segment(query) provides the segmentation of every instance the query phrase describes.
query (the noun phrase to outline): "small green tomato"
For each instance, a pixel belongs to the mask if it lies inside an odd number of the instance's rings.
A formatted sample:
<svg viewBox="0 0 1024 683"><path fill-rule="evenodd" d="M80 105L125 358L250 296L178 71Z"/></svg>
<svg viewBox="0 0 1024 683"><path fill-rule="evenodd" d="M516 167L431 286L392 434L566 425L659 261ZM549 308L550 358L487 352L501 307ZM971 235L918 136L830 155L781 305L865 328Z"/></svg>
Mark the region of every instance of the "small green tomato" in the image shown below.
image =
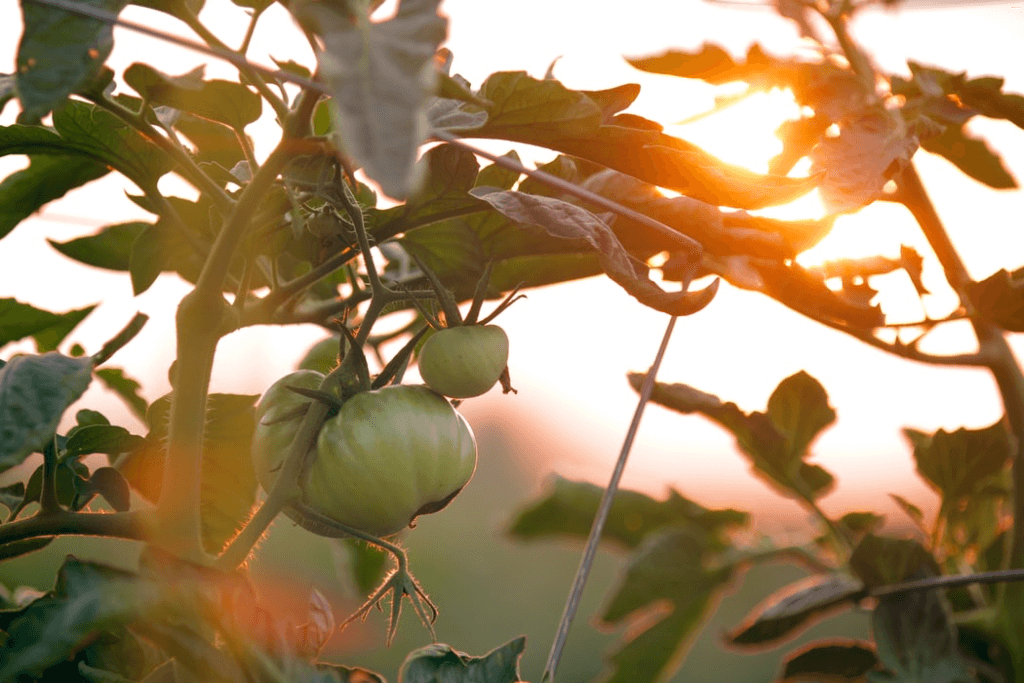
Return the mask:
<svg viewBox="0 0 1024 683"><path fill-rule="evenodd" d="M484 394L496 383L508 364L509 342L507 335L501 327L494 325L467 325L443 329L428 338L421 349L418 362L420 373L426 385L440 394L453 398L470 398Z"/></svg>
<svg viewBox="0 0 1024 683"><path fill-rule="evenodd" d="M316 456L302 484L305 503L317 512L338 522L379 537L393 535L409 525L418 515L435 512L446 506L469 481L475 469L477 450L474 436L467 422L443 397L423 386L399 385L357 394L343 404L339 413L325 422L317 439Z"/></svg>

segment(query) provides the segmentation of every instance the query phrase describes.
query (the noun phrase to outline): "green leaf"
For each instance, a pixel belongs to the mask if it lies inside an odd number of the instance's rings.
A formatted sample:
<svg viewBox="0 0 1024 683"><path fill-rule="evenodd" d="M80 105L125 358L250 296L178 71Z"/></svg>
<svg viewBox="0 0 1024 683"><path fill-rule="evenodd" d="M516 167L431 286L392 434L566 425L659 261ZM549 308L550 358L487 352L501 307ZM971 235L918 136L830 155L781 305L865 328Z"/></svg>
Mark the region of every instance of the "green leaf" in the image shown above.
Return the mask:
<svg viewBox="0 0 1024 683"><path fill-rule="evenodd" d="M72 93L87 85L98 76L113 46L112 26L107 22L82 16L42 4L22 1L23 31L17 58L17 89L23 112L18 116L21 123L35 123L55 109ZM87 6L117 14L126 6L128 0L83 0Z"/></svg>
<svg viewBox="0 0 1024 683"><path fill-rule="evenodd" d="M682 496L675 489L670 489L668 498L662 502L636 491L622 490L617 493L602 533L602 540L612 541L626 548L635 548L649 534L667 527L684 525L704 531L711 545L719 549L727 547L726 531L749 523L749 514L731 509L708 509ZM582 540L588 537L603 492L602 488L588 482L575 482L557 477L550 493L518 514L509 532L514 537L525 540L564 536Z"/></svg>
<svg viewBox="0 0 1024 683"><path fill-rule="evenodd" d="M851 512L843 515L839 520L839 524L855 535L867 533L872 533L879 530L885 522L885 516L870 512Z"/></svg>
<svg viewBox="0 0 1024 683"><path fill-rule="evenodd" d="M93 311L96 305L59 314L35 308L31 305L22 303L12 298L0 299L0 318L4 322L0 337L0 346L30 336L34 338L38 352L53 351L80 322Z"/></svg>
<svg viewBox="0 0 1024 683"><path fill-rule="evenodd" d="M137 236L151 224L141 222L129 222L104 227L98 233L64 242L48 241L56 250L74 260L99 268L116 271L128 271L132 245Z"/></svg>
<svg viewBox="0 0 1024 683"><path fill-rule="evenodd" d="M53 156L29 155L29 167L11 174L0 184L0 238L12 231L21 221L29 217L49 202L64 196L68 191L88 183L107 174L110 170L107 165L88 158L58 154ZM0 146L4 139L0 135Z"/></svg>
<svg viewBox="0 0 1024 683"><path fill-rule="evenodd" d="M25 486L23 482L17 482L0 488L0 503L10 510L16 509L21 503L24 497L25 490Z"/></svg>
<svg viewBox="0 0 1024 683"><path fill-rule="evenodd" d="M924 518L924 514L920 507L912 503L902 496L895 494L889 494L894 501L919 527L923 527Z"/></svg>
<svg viewBox="0 0 1024 683"><path fill-rule="evenodd" d="M320 71L334 94L332 100L333 118L341 148L363 167L368 176L379 183L386 194L397 199L405 199L416 188L417 182L412 173L419 145L425 141L427 130L426 105L435 88L434 54L446 36L447 19L438 14L439 0L401 0L394 16L386 21L374 23L365 15L350 17L346 11L328 4L308 2L293 8L301 23L312 28L323 39L324 51L319 56Z"/></svg>
<svg viewBox="0 0 1024 683"><path fill-rule="evenodd" d="M977 680L973 669L957 648L958 637L949 606L943 594L938 591L917 591L895 596L882 597L872 615L872 631L879 661L889 671L868 673L870 683L892 682L907 683L972 683Z"/></svg>
<svg viewBox="0 0 1024 683"><path fill-rule="evenodd" d="M1024 332L1024 268L1009 272L1001 270L982 281L968 283L967 287L971 300L979 314L994 322L1007 331L1016 332Z"/></svg>
<svg viewBox="0 0 1024 683"><path fill-rule="evenodd" d="M45 596L33 602L13 620L7 630L8 637L0 649L0 681L15 681L25 677L39 677L49 667L74 655L89 638L97 632L129 623L167 598L167 593L154 583L142 581L135 575L98 564L86 563L69 556L58 574L56 588Z"/></svg>
<svg viewBox="0 0 1024 683"><path fill-rule="evenodd" d="M0 74L0 113L1 115L8 102L12 100L16 95L16 76L12 74Z"/></svg>
<svg viewBox="0 0 1024 683"><path fill-rule="evenodd" d="M41 537L20 540L0 545L0 561L4 561L29 554L47 547L56 537Z"/></svg>
<svg viewBox="0 0 1024 683"><path fill-rule="evenodd" d="M54 127L63 139L66 145L116 169L145 190L154 186L161 176L171 169L173 162L154 144L112 114L90 103L71 101L54 113L53 120Z"/></svg>
<svg viewBox="0 0 1024 683"><path fill-rule="evenodd" d="M758 412L744 413L734 402L724 403L717 397L684 384L656 383L650 400L671 409L686 414L699 413L718 423L734 435L741 450L751 462L756 473L785 496L815 499L825 494L835 482L833 476L819 466L806 463L807 449L817 433L835 419L835 413L828 405L824 390L814 378L802 371L782 381L769 400L768 414ZM644 375L631 372L629 380L634 389L639 390Z"/></svg>
<svg viewBox="0 0 1024 683"><path fill-rule="evenodd" d="M953 73L936 67L926 66L910 61L908 65L912 74L912 80L908 81L898 77L893 79L893 92L911 99L942 100L948 103L952 100L958 104L957 108L966 110L966 116L956 121L959 125L971 115L980 114L990 118L1007 120L1024 129L1024 95L1003 93L1004 79L990 76L967 80L965 72Z"/></svg>
<svg viewBox="0 0 1024 683"><path fill-rule="evenodd" d="M717 290L717 282L698 292L666 292L649 279L645 265L634 262L610 229L599 217L578 206L556 199L511 191L485 192L486 188L480 188L473 193L516 224L526 227L541 228L546 234L557 238L584 242L596 251L605 273L628 293L645 305L673 315L689 315L702 309L710 302Z"/></svg>
<svg viewBox="0 0 1024 683"><path fill-rule="evenodd" d="M124 512L130 510L130 491L128 482L118 470L112 467L101 467L94 471L84 485L80 487L79 494L87 499L95 495L101 495L116 512Z"/></svg>
<svg viewBox="0 0 1024 683"><path fill-rule="evenodd" d="M841 678L850 679L851 683L863 676L875 666L877 659L873 648L869 642L838 642L832 643L819 641L811 644L796 654L788 656L784 661L782 679L779 683L796 683L807 680L834 680L839 683Z"/></svg>
<svg viewBox="0 0 1024 683"><path fill-rule="evenodd" d="M152 104L166 106L191 113L201 118L224 124L239 132L248 124L257 120L262 112L262 99L243 84L220 80L202 81L202 66L179 77L168 76L143 63L134 63L125 70L124 77L126 83Z"/></svg>
<svg viewBox="0 0 1024 683"><path fill-rule="evenodd" d="M479 170L475 155L468 151L453 145L445 144L433 148L424 154L417 164L416 175L423 179L422 185L404 204L383 210L369 209L368 216L374 235L389 236L446 219L452 216L487 210L487 205L468 193L474 186Z"/></svg>
<svg viewBox="0 0 1024 683"><path fill-rule="evenodd" d="M630 557L622 580L600 618L604 625L614 626L629 618L631 623L642 623L647 627L639 632L627 630L626 641L610 658L613 670L604 680L616 683L663 680L671 673L671 667L679 662L703 621L733 576L734 569L732 565L711 569L702 566L701 558L703 551L701 540L685 528L669 527L649 535Z"/></svg>
<svg viewBox="0 0 1024 683"><path fill-rule="evenodd" d="M215 163L226 169L231 169L239 162L245 159L245 154L238 141L236 134L227 126L188 114L184 112L174 124L174 128L183 134L196 146L196 158L198 162L210 162Z"/></svg>
<svg viewBox="0 0 1024 683"><path fill-rule="evenodd" d="M68 436L65 458L77 458L87 454L98 453L116 455L129 452L141 446L143 438L130 433L123 427L111 425L90 425L77 428Z"/></svg>
<svg viewBox="0 0 1024 683"><path fill-rule="evenodd" d="M978 430L959 429L951 433L940 430L931 435L908 428L904 429L904 434L912 444L918 472L942 495L944 506L954 505L958 499L979 494L982 487L995 475L1005 468L1014 450L1011 437L1003 422L999 421L989 427Z"/></svg>
<svg viewBox="0 0 1024 683"><path fill-rule="evenodd" d="M141 385L135 380L125 375L124 369L107 367L94 370L95 376L109 389L115 392L129 408L133 414L141 419L145 419L148 404L140 393Z"/></svg>
<svg viewBox="0 0 1024 683"><path fill-rule="evenodd" d="M930 553L917 541L868 534L858 544L850 558L849 564L850 570L870 589L904 581L917 574L939 575L939 567Z"/></svg>
<svg viewBox="0 0 1024 683"><path fill-rule="evenodd" d="M406 658L399 671L399 680L403 683L432 683L442 681L446 683L514 683L522 680L519 673L519 660L525 648L526 638L521 636L479 657L474 657L441 643L435 643L413 651Z"/></svg>
<svg viewBox="0 0 1024 683"><path fill-rule="evenodd" d="M486 130L488 137L513 140L526 137L543 146L543 140L553 141L566 137L595 135L604 117L601 107L584 93L568 89L557 80L536 80L523 71L514 72L500 72L490 75L481 86L478 96L492 103L487 112ZM462 108L474 112L473 104Z"/></svg>
<svg viewBox="0 0 1024 683"><path fill-rule="evenodd" d="M943 156L968 176L995 189L1014 189L1018 187L1017 182L1006 168L1000 156L989 147L985 141L969 135L963 127L948 126L941 135L922 140L922 148L929 152Z"/></svg>
<svg viewBox="0 0 1024 683"><path fill-rule="evenodd" d="M256 498L257 484L250 454L250 447L254 426L254 404L259 397L254 395L210 394L207 401L203 454L201 503L203 540L208 552L218 553L227 541L234 536L248 518ZM152 502L158 501L162 480L170 405L170 394L153 401L147 412L148 433L143 444L136 450L113 463L128 481L143 497Z"/></svg>
<svg viewBox="0 0 1024 683"><path fill-rule="evenodd" d="M511 190L519 179L521 175L517 172L506 168L496 163L493 163L481 169L477 177L474 187L494 187L505 190ZM514 161L521 163L521 159L515 150L511 150L502 156Z"/></svg>
<svg viewBox="0 0 1024 683"><path fill-rule="evenodd" d="M74 359L53 352L37 356L16 355L0 371L0 472L20 464L33 452L39 451L50 442L65 410L83 394L91 380L92 361L88 358Z"/></svg>
<svg viewBox="0 0 1024 683"><path fill-rule="evenodd" d="M829 616L840 608L849 606L866 595L863 583L845 574L836 574L813 576L788 586L773 594L751 612L743 624L727 637L731 645L753 645L774 644L785 638L793 637L799 629L806 627L811 621Z"/></svg>

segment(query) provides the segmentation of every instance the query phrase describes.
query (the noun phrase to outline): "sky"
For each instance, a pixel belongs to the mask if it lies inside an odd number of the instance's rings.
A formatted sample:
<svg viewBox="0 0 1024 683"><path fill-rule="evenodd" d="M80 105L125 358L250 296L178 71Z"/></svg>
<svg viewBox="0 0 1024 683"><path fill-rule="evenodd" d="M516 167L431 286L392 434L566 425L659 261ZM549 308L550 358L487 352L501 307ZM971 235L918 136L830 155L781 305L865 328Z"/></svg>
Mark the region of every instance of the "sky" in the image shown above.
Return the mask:
<svg viewBox="0 0 1024 683"><path fill-rule="evenodd" d="M812 461L835 473L841 484L822 504L831 513L876 506L899 517L887 493L901 493L928 510L936 500L913 475L913 461L899 430L906 425L925 431L990 425L1003 412L992 381L985 372L918 365L892 357L799 316L764 296L724 286L706 311L680 319L659 379L689 384L752 410L763 410L773 388L785 377L804 369L823 383L840 420L814 444ZM636 402L624 373L646 369L653 358L668 318L639 304L606 279L595 278L530 292L499 319L511 338L510 372L519 394L504 397L497 390L462 405L470 422L499 421L510 427L524 464L537 473L537 487L551 473L606 482ZM441 8L450 18L448 46L455 54L453 69L476 85L495 70L523 70L540 77L556 57L555 76L574 89L599 89L634 81L644 88L630 111L669 125L710 109L715 95L736 90L637 72L621 59L712 42L740 56L754 40L778 56L806 50L793 25L766 9L686 0L636 0L631 3L531 0L510 3L446 0ZM46 244L91 233L103 225L146 217L123 196L130 183L110 176L53 203L0 242L0 293L56 312L104 302L70 337L92 352L139 309L152 317L144 332L115 360L141 381L150 400L168 391L166 369L174 355L173 306L188 290L177 277L165 275L146 293L133 299L127 276L89 268L66 260ZM1020 2L1011 1L864 13L851 27L882 70L906 73L907 58L975 75L1004 75L1007 91L1024 92L1024 64L1020 51L1024 13ZM796 504L779 502L765 484L753 478L729 435L698 417L682 417L652 405L645 416L623 484L661 496L669 485L706 504L760 508L799 519ZM964 177L945 160L921 152L914 160L974 278L1024 265L1024 193L990 190ZM786 92L755 96L718 116L669 130L728 161L762 171L780 146L772 131L797 109ZM298 329L260 326L224 338L216 359L212 391L258 394L287 371L323 333L309 326ZM931 254L906 211L888 203L841 219L828 239L800 260L807 265L838 256L897 255L901 243ZM110 65L118 73L140 55L157 68L176 75L206 62L209 77L232 77L231 66L118 29ZM311 57L282 8L274 6L260 23L250 57L268 65L270 56L310 63ZM974 119L970 129L1003 153L1005 165L1024 182L1024 132L1005 122ZM922 314L907 278L899 274L885 278L879 303L893 319L910 320ZM238 43L245 22L240 10L225 0L208 0L202 19L229 44ZM15 2L0 5L0 72L12 72L20 19ZM929 339L925 349L941 354L972 350L969 328L955 325ZM926 304L933 316L948 312L953 305L934 260L926 264L925 279L936 293ZM114 398L94 386L82 401L140 429ZM123 16L185 36L188 29L162 14L130 7ZM266 119L249 128L262 155L273 145L273 125ZM820 215L820 204L813 195L782 211L791 218ZM24 159L0 157L0 177L24 165ZM185 184L168 176L161 189L189 196ZM526 149L525 158L544 162L554 154ZM485 142L480 146L503 154L509 143ZM3 357L32 348L25 344L5 348ZM9 106L0 123L11 124L15 111Z"/></svg>

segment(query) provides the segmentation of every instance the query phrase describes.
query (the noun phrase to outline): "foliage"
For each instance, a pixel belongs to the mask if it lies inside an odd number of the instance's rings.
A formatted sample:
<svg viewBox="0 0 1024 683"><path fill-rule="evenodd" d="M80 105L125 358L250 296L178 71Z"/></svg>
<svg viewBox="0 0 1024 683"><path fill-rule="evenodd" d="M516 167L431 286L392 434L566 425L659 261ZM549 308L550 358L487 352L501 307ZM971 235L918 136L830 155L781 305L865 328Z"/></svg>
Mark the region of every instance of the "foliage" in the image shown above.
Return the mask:
<svg viewBox="0 0 1024 683"><path fill-rule="evenodd" d="M751 516L737 509L710 509L673 491L662 501L628 490L609 500L598 486L562 480L518 515L509 533L520 540L591 537L626 555L624 572L597 619L602 627L627 626L609 661L608 681L665 681L723 595L755 564L780 559L802 562L812 575L768 597L725 637L732 648L776 647L812 623L851 607L872 611L872 641L819 641L786 656L778 681L1008 682L1024 672L1024 592L1016 582L1024 578L1024 388L1005 334L1024 330L1021 270L973 281L948 238L913 165L919 148L943 156L970 178L1000 190L1017 187L998 154L964 127L976 115L1024 126L1024 96L1004 92L1001 78L976 78L910 62L909 77L878 72L846 31L850 17L870 2L775 3L821 49L818 61L772 56L756 44L740 59L713 45L630 60L636 69L719 84L746 81L750 92L788 88L803 109L776 131L784 146L765 175L727 164L628 109L640 92L634 83L587 92L518 71L493 73L476 86L451 71L440 0L399 0L394 15L381 20L374 0L280 0L316 50L316 66L283 59L275 72L247 62L248 39L272 0L233 0L251 11L245 44L231 51L196 17L203 0L139 0L186 23L214 54L238 67L238 80L207 79L203 68L172 76L139 61L118 74L105 66L124 0L22 0L23 28L15 74L0 74L0 107L19 106L17 124L0 127L0 155L25 155L29 165L0 181L0 239L49 202L114 171L136 186L131 199L152 216L51 245L72 261L127 274L137 295L168 271L195 285L179 306L171 393L150 403L125 369L104 366L146 323L139 315L93 355L60 347L96 306L55 313L9 298L0 300L0 346L32 338L36 351L0 360L0 472L12 472L38 454L42 464L1 488L0 561L38 551L59 536L93 535L139 541L142 556L132 572L67 556L51 592L18 600L0 593L0 681L384 681L376 672L317 660L336 623L328 601L314 590L304 623L292 623L261 602L247 577L246 561L270 523L282 512L310 532L344 541L353 552L353 580L370 598L342 627L390 597L390 640L406 599L432 635L438 611L412 574L406 552L385 536L420 514L440 512L463 488L447 471L418 472L446 485L428 494L370 444L389 439L387 457L418 459L454 428L461 451L477 450L458 405L425 388L415 389L447 422L409 401L387 425L379 415L340 420L374 396L399 395L404 373L433 329L490 323L524 289L604 274L643 305L677 317L709 306L721 281L764 294L827 326L910 361L987 368L1000 388L1006 415L985 429L904 430L920 475L942 498L935 520L897 491L892 496L922 533L917 540L880 534L884 518L869 509L830 517L817 502L839 482L813 459L812 445L837 418L824 387L803 370L781 381L758 412L692 387L629 375L642 400L712 420L733 435L756 476L816 518L813 542L794 547L744 541ZM878 201L899 201L914 215L961 303L951 315L895 329L875 303L871 277L903 270L923 297L922 256L915 251L802 268L794 259L828 234L836 217ZM241 327L315 323L333 332L302 361L312 382L279 382L257 410L256 396L208 393L218 340ZM407 655L400 681L517 682L526 637L516 637L479 658L436 642ZM438 361L446 377L466 358L486 357L486 383L511 391L504 331L495 351L467 326L460 345ZM85 407L64 434L59 425L96 377L148 425L140 436ZM918 348L932 328L967 318L978 336L978 353L937 357ZM772 220L753 211L791 201L817 188L830 214L815 220ZM523 167L515 150L497 158L465 142L475 138L531 145L557 154L537 169ZM335 451L342 422L360 448L353 476L340 477L320 456ZM270 155L258 159L246 128L272 112L281 136ZM194 187L192 199L163 193L159 181L172 171ZM386 334L373 326L399 310L414 322ZM386 550L396 563L376 590L385 562L371 546ZM789 176L804 157L812 163L808 177ZM844 53L818 35L827 24ZM83 457L105 455L109 464L90 468ZM689 286L705 275L717 278L700 290ZM382 361L371 377L366 350ZM504 297L482 320L483 303ZM545 675L554 677L558 646ZM384 343L404 343L385 357Z"/></svg>

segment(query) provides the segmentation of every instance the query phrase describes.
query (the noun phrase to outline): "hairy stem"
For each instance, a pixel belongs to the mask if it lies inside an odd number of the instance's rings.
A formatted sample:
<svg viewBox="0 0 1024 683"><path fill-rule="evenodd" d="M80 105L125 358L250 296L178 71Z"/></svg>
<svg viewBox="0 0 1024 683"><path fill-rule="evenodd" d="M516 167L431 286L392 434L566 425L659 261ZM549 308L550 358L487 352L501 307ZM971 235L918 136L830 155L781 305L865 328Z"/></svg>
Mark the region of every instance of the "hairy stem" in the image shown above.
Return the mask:
<svg viewBox="0 0 1024 683"><path fill-rule="evenodd" d="M139 540L148 540L151 536L152 517L150 512L93 513L81 512L73 512L59 509L52 514L34 516L0 525L0 546L17 541L40 537L70 535L81 535Z"/></svg>

